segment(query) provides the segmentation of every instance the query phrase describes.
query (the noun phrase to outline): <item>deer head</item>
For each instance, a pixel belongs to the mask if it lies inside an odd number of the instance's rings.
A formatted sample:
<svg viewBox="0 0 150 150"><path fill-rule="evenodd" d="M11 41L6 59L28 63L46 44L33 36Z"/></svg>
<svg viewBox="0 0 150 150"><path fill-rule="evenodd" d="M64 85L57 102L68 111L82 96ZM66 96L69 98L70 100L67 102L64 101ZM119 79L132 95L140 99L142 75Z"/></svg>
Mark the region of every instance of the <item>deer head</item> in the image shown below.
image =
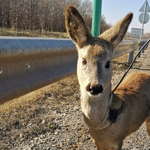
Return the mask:
<svg viewBox="0 0 150 150"><path fill-rule="evenodd" d="M130 13L113 27L106 31L97 38L92 37L91 33L89 29L86 25L83 19L80 14L75 7L71 6L68 6L66 10L65 17L65 22L67 31L71 39L76 45L78 52L78 58L77 73L79 82L81 89L81 94L87 95L92 97L95 96L99 96L107 90L110 86L112 75L112 62L113 52L116 47L122 40L125 34L132 19L133 15L134 14Z"/></svg>

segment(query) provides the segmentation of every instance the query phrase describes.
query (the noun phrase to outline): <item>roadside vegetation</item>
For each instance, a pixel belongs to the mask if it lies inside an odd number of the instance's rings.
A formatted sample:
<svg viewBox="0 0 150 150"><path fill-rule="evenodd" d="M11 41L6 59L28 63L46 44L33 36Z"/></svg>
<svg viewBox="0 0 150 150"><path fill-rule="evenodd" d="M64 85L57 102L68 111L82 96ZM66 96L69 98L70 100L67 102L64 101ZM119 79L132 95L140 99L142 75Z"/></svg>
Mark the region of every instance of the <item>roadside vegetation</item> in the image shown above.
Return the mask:
<svg viewBox="0 0 150 150"><path fill-rule="evenodd" d="M43 33L38 30L17 30L10 28L0 28L0 36L9 36L24 37L39 37L50 38L48 37L55 38L69 38L67 33L65 32L49 32L47 31L43 32Z"/></svg>
<svg viewBox="0 0 150 150"><path fill-rule="evenodd" d="M84 19L87 25L91 28L92 18L92 2L89 0L10 0L12 1L5 0L1 0L0 3L0 35L3 36L16 36L47 37L58 37L60 36L56 33L59 32L66 33L65 24L65 20L64 16L65 10L68 5L73 5L77 7ZM103 14L102 16L101 25L101 33L111 27L111 25L107 23L105 18ZM66 37L65 33L62 37Z"/></svg>

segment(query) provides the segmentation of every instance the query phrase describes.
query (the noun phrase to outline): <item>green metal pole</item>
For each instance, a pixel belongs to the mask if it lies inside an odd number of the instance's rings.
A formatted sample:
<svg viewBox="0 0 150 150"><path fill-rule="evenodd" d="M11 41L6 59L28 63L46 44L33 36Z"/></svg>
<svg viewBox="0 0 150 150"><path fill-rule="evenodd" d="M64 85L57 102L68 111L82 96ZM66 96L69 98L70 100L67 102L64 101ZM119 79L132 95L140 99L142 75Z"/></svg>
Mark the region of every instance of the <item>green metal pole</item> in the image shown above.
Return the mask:
<svg viewBox="0 0 150 150"><path fill-rule="evenodd" d="M93 0L93 11L92 26L92 34L95 38L96 37L100 34L101 18L101 12L102 4L102 0Z"/></svg>

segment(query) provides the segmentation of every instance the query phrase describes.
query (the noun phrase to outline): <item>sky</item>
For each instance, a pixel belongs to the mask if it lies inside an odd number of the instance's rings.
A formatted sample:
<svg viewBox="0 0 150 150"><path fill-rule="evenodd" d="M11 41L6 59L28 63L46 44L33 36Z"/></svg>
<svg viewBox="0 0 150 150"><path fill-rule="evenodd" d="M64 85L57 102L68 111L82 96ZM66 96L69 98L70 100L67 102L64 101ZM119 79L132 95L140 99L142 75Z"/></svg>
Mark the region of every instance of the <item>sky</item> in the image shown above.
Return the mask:
<svg viewBox="0 0 150 150"><path fill-rule="evenodd" d="M128 32L131 32L131 28L142 28L142 24L141 24L138 19L139 15L143 12L139 12L140 8L141 8L145 1L146 0L102 0L102 13L105 17L106 18L106 22L111 24L113 25L123 18L127 14L130 12L133 12L133 19L129 27ZM144 33L150 32L150 21L146 24L144 24ZM150 0L147 0L149 5L150 5ZM149 14L150 16L150 13Z"/></svg>

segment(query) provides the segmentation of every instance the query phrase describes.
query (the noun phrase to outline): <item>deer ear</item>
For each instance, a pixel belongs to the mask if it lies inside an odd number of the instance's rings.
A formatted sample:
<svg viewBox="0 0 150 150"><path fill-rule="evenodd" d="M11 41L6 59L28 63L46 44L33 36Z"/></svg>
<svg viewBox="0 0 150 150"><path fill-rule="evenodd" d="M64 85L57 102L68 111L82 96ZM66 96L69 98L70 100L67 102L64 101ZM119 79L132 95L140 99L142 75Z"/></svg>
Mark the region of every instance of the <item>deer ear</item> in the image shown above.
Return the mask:
<svg viewBox="0 0 150 150"><path fill-rule="evenodd" d="M66 29L69 35L69 36L76 45L80 48L81 48L83 44L87 41L88 38L92 37L92 36L88 27L86 26L84 21L80 14L76 8L72 6L68 6L66 9L65 16L65 23Z"/></svg>
<svg viewBox="0 0 150 150"><path fill-rule="evenodd" d="M114 26L112 27L111 28L100 35L99 38L101 38L111 43L112 43L114 49L121 41L122 41L125 35L129 25L133 17L133 13L129 13L127 16L120 21Z"/></svg>

